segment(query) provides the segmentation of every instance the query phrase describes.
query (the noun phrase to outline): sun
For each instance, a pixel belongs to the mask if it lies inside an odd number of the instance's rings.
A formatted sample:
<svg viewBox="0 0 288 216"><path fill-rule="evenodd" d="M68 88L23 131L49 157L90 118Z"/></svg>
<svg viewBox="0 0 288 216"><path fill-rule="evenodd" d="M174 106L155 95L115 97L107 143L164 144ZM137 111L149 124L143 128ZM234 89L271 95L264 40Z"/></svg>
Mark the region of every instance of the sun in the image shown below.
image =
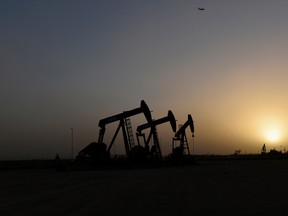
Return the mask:
<svg viewBox="0 0 288 216"><path fill-rule="evenodd" d="M273 143L275 144L280 142L282 140L285 133L284 132L285 124L282 118L280 118L276 116L268 116L268 115L265 117L259 118L259 135L266 141L272 144Z"/></svg>
<svg viewBox="0 0 288 216"><path fill-rule="evenodd" d="M279 132L275 130L270 130L272 131L268 131L267 136L268 140L272 142L274 142L278 141L280 137Z"/></svg>

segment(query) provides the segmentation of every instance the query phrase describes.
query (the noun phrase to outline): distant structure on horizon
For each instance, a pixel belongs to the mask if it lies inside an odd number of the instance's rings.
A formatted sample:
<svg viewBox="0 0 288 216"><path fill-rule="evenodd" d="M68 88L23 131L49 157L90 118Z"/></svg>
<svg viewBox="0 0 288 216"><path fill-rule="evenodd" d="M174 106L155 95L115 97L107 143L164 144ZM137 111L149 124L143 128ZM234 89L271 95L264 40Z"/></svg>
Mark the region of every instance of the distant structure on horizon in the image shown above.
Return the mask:
<svg viewBox="0 0 288 216"><path fill-rule="evenodd" d="M261 150L261 154L266 154L266 148L265 143L264 143Z"/></svg>

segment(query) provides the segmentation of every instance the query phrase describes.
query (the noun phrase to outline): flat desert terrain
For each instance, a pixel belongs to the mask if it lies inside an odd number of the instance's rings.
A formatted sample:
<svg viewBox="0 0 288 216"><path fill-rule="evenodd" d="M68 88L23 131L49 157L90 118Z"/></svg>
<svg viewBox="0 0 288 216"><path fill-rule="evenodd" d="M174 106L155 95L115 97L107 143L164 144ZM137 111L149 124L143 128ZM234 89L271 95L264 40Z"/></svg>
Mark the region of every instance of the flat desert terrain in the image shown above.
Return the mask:
<svg viewBox="0 0 288 216"><path fill-rule="evenodd" d="M52 169L25 169L0 171L0 215L23 215L27 216L64 215L74 216L97 215L154 216L209 215L226 215L232 216L257 215L261 216L268 215L274 216L279 215L288 215L288 160L229 160L225 161L199 161L196 165L167 167L151 169L120 169L80 171L68 171L58 172Z"/></svg>

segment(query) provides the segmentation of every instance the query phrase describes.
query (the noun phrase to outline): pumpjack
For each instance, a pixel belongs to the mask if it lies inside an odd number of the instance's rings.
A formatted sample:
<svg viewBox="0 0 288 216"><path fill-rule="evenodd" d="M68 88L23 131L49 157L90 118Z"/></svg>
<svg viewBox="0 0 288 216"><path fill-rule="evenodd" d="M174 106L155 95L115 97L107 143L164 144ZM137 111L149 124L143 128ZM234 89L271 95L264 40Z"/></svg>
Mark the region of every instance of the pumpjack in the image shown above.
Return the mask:
<svg viewBox="0 0 288 216"><path fill-rule="evenodd" d="M128 158L131 156L131 151L135 146L134 140L131 123L129 117L131 117L143 113L145 117L148 122L152 122L152 118L151 113L147 105L144 100L142 100L139 108L136 108L129 111L125 111L122 113L117 114L100 120L98 125L100 128L98 140L98 143L94 142L90 143L87 147L80 151L78 155L88 155L96 160L100 159L109 158L110 156L110 151L119 132L121 128L122 130L123 136L126 154ZM108 147L103 141L106 129L106 125L118 121L119 124L111 141Z"/></svg>
<svg viewBox="0 0 288 216"><path fill-rule="evenodd" d="M182 125L180 125L180 127L173 138L172 145L172 153L173 157L180 158L187 156L190 156L190 152L187 138L186 133L186 128L189 126L192 134L192 139L194 136L194 123L191 115L189 113L188 115L188 120ZM180 143L179 146L176 147L176 142Z"/></svg>
<svg viewBox="0 0 288 216"><path fill-rule="evenodd" d="M162 124L166 122L170 122L173 132L177 131L176 130L176 121L172 111L169 110L167 116L156 120L150 121L148 121L148 123L138 126L136 136L137 136L138 146L139 150L141 147L139 137L142 137L144 141L145 151L146 155L149 158L156 160L161 160L162 156L158 137L157 132L156 126ZM141 131L148 128L150 128L150 132L148 136L147 141L144 133ZM152 136L153 138L153 144L150 149L150 143Z"/></svg>

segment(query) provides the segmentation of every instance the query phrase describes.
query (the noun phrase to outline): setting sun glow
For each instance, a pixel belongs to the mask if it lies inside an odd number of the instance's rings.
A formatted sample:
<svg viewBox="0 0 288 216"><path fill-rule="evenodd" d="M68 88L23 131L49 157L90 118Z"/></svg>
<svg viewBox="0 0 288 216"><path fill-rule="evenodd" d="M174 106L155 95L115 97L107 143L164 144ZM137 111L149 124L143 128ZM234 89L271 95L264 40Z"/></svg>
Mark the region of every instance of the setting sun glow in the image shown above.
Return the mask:
<svg viewBox="0 0 288 216"><path fill-rule="evenodd" d="M269 141L275 142L279 140L279 136L280 137L278 132L274 130L272 130L268 132L267 137Z"/></svg>
<svg viewBox="0 0 288 216"><path fill-rule="evenodd" d="M263 141L267 142L274 145L276 144L280 144L285 138L285 136L284 132L286 127L285 128L285 124L280 116L278 116L266 115L264 118L264 114L263 116L259 117L259 122L258 122L260 130L259 129L260 134L259 135L264 139Z"/></svg>

